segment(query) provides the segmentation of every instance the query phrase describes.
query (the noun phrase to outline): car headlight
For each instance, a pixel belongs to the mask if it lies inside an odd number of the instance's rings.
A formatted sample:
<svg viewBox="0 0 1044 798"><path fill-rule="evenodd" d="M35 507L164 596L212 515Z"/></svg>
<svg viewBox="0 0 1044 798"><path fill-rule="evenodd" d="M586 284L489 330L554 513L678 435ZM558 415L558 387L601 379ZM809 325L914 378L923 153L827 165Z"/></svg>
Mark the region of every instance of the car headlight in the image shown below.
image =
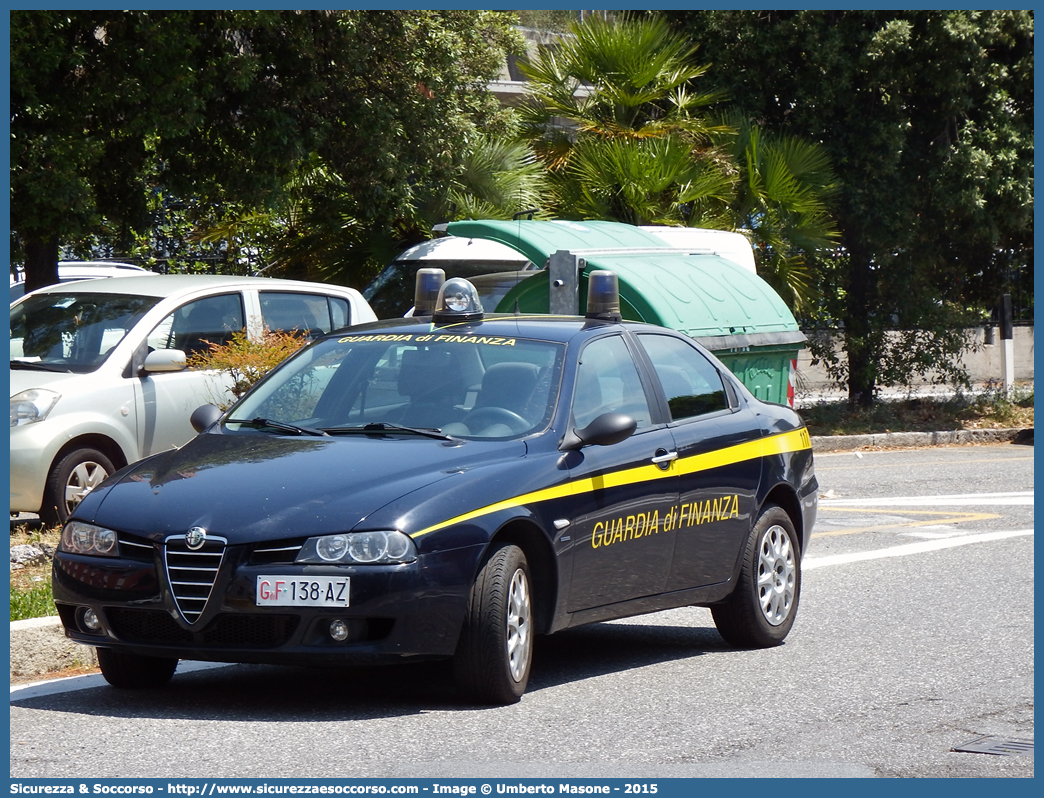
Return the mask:
<svg viewBox="0 0 1044 798"><path fill-rule="evenodd" d="M76 554L113 557L119 557L119 550L116 532L112 530L102 527L77 521L69 521L63 529L59 545L59 551Z"/></svg>
<svg viewBox="0 0 1044 798"><path fill-rule="evenodd" d="M402 532L392 530L350 533L308 538L294 562L301 564L381 564L413 562L417 555L415 545L410 537Z"/></svg>
<svg viewBox="0 0 1044 798"><path fill-rule="evenodd" d="M10 424L12 428L38 422L44 420L62 395L58 393L47 389L31 389L18 393L10 398Z"/></svg>

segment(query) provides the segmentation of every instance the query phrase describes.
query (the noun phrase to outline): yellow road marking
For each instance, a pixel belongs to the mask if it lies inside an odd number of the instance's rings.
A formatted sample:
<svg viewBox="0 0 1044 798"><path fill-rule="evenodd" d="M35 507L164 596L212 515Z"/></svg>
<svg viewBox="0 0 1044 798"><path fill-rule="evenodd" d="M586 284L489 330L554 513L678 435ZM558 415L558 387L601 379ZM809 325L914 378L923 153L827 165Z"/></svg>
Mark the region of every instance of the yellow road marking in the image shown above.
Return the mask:
<svg viewBox="0 0 1044 798"><path fill-rule="evenodd" d="M1000 514L978 513L958 513L948 512L907 510L903 508L902 515L918 515L937 516L931 520L890 523L857 528L815 532L811 536L812 538L834 536L839 536L898 528L911 528L944 524L989 520L1000 518ZM855 512L882 515L880 507L868 508L846 508L830 507L820 509L820 519L825 512Z"/></svg>

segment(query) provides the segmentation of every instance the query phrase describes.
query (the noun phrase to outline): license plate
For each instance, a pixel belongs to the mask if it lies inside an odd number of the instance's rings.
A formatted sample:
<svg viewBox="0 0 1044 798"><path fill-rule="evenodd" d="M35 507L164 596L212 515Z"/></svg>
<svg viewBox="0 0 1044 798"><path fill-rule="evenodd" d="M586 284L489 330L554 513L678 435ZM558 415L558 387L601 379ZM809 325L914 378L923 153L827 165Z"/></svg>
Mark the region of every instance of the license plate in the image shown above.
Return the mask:
<svg viewBox="0 0 1044 798"><path fill-rule="evenodd" d="M256 589L256 606L307 606L330 607L348 607L350 578L346 577L327 577L293 578L285 576L263 576L257 576Z"/></svg>

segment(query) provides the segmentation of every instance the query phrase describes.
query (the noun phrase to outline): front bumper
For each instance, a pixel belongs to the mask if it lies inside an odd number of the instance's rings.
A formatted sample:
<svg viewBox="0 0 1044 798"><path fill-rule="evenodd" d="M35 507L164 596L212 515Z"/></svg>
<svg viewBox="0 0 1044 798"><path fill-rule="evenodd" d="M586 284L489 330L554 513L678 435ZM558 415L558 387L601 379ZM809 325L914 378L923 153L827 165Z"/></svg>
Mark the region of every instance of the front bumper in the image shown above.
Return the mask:
<svg viewBox="0 0 1044 798"><path fill-rule="evenodd" d="M251 564L244 547L229 547L204 611L190 624L174 597L158 550L152 563L132 559L91 557L60 553L55 556L52 581L55 602L68 638L89 645L123 650L142 655L206 661L314 665L368 664L412 658L439 658L454 654L471 587L484 547L479 545L421 555L415 563L386 566L325 566L282 564ZM274 574L301 579L316 576L347 576L351 579L349 607L259 607L254 604L257 576ZM328 631L334 619L343 620L350 631L346 640L336 642ZM102 628L91 632L82 620L88 607L98 616Z"/></svg>
<svg viewBox="0 0 1044 798"><path fill-rule="evenodd" d="M15 512L38 512L41 507L44 487L52 461L65 440L54 435L53 426L44 421L10 429L10 509Z"/></svg>

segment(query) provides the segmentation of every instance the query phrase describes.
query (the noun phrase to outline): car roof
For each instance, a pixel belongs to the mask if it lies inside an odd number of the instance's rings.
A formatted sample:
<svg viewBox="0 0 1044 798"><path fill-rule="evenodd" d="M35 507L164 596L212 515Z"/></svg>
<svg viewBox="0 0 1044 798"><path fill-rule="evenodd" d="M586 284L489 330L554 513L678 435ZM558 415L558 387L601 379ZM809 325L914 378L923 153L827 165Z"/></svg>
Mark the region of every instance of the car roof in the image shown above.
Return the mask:
<svg viewBox="0 0 1044 798"><path fill-rule="evenodd" d="M60 279L75 276L91 277L140 276L155 275L158 274L138 265L116 262L87 261L59 261L58 268Z"/></svg>
<svg viewBox="0 0 1044 798"><path fill-rule="evenodd" d="M521 268L515 264L529 263L527 256L504 244L486 239L446 236L425 241L406 250L395 257L392 262L405 261L433 261L456 260L504 261L507 268Z"/></svg>
<svg viewBox="0 0 1044 798"><path fill-rule="evenodd" d="M414 317L391 319L357 325L349 329L332 333L340 336L363 335L379 330L383 334L403 334L434 333L436 339L440 336L494 336L506 338L527 338L563 342L567 342L581 332L607 329L653 330L678 335L674 330L638 322L609 322L570 316L533 314L492 314L487 314L480 320L443 325L435 324L431 317Z"/></svg>
<svg viewBox="0 0 1044 798"><path fill-rule="evenodd" d="M238 289L250 287L272 291L319 291L335 293L355 293L355 289L342 286L273 278L218 275L187 275L149 275L118 277L96 280L59 283L39 289L32 293L64 293L81 291L87 293L133 294L145 296L163 297L209 289Z"/></svg>

